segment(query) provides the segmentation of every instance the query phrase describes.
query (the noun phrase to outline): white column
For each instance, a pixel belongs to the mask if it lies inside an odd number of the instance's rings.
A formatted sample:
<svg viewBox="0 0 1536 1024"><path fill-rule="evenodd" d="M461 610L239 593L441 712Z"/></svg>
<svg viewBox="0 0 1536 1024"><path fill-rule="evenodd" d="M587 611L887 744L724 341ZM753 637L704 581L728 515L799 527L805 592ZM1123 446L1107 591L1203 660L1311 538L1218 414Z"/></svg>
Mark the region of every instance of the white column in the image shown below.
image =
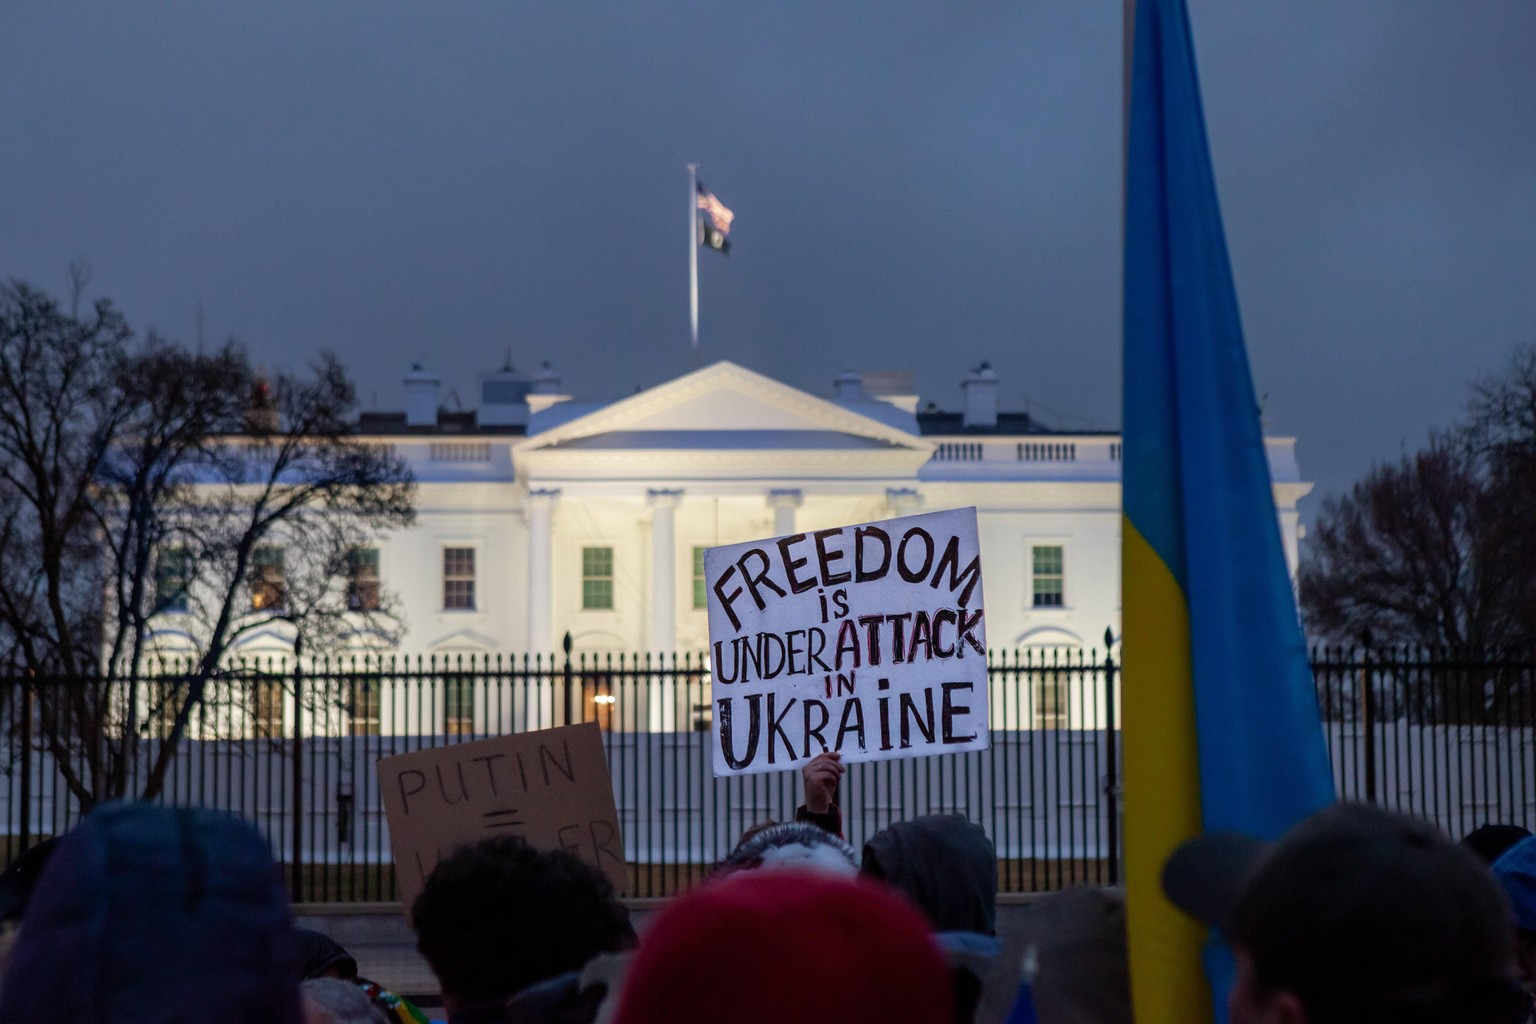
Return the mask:
<svg viewBox="0 0 1536 1024"><path fill-rule="evenodd" d="M675 651L677 630L676 619L677 598L676 584L675 511L682 496L682 490L653 490L648 491L647 500L652 512L651 535L651 553L650 650L658 653Z"/></svg>
<svg viewBox="0 0 1536 1024"><path fill-rule="evenodd" d="M552 523L554 508L561 493L557 490L533 490L525 498L524 509L529 529L526 606L527 616L527 653L534 656L543 655L552 666L555 655L552 620ZM520 716L527 729L550 728L556 723L556 694L552 673L541 683L525 691L525 705Z"/></svg>
<svg viewBox="0 0 1536 1024"><path fill-rule="evenodd" d="M650 650L662 667L671 661L667 656L675 653L677 632L676 617L677 600L676 581L675 511L682 497L682 490L651 490L647 494L647 501L652 510L651 549ZM675 687L670 678L659 676L651 679L649 685L649 723L651 731L670 732L675 728L676 710Z"/></svg>
<svg viewBox="0 0 1536 1024"><path fill-rule="evenodd" d="M888 488L886 492L887 503L892 517L897 517L915 514L919 511L922 503L921 497L917 490L910 488Z"/></svg>
<svg viewBox="0 0 1536 1024"><path fill-rule="evenodd" d="M774 536L784 536L796 533L796 511L803 503L802 491L795 489L775 489L768 492L767 503L774 511Z"/></svg>
<svg viewBox="0 0 1536 1024"><path fill-rule="evenodd" d="M528 626L527 640L529 653L550 656L555 652L552 621L552 522L554 507L560 495L559 490L533 490L526 497L525 508L529 529L527 606Z"/></svg>

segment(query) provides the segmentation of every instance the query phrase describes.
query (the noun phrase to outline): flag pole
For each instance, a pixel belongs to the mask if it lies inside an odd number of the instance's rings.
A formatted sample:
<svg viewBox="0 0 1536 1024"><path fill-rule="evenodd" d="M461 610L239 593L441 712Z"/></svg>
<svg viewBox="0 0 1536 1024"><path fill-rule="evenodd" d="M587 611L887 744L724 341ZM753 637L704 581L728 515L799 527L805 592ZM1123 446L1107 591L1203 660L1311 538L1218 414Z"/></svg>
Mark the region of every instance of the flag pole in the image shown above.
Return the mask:
<svg viewBox="0 0 1536 1024"><path fill-rule="evenodd" d="M691 162L687 164L689 175L689 248L690 291L690 319L692 348L697 352L699 345L698 235L697 165Z"/></svg>

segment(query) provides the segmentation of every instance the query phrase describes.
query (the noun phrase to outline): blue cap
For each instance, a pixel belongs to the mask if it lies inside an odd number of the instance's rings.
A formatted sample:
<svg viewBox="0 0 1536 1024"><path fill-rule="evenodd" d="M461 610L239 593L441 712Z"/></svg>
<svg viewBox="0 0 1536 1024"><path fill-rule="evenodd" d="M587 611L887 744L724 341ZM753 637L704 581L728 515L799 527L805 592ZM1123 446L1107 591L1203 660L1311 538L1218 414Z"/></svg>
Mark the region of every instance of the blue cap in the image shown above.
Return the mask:
<svg viewBox="0 0 1536 1024"><path fill-rule="evenodd" d="M1536 932L1536 835L1511 846L1491 867L1492 872L1508 897L1517 926L1521 929Z"/></svg>

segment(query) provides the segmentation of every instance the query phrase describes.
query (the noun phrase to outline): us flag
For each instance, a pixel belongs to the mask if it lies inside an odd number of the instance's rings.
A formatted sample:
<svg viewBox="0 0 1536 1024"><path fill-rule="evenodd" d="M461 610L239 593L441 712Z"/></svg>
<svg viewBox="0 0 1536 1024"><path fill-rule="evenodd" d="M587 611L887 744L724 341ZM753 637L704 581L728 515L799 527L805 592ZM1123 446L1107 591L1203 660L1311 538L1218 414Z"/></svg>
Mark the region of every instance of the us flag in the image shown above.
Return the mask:
<svg viewBox="0 0 1536 1024"><path fill-rule="evenodd" d="M734 216L733 212L728 208L700 182L697 186L697 208L705 214L700 223L700 243L723 253L728 253L730 248L729 233Z"/></svg>

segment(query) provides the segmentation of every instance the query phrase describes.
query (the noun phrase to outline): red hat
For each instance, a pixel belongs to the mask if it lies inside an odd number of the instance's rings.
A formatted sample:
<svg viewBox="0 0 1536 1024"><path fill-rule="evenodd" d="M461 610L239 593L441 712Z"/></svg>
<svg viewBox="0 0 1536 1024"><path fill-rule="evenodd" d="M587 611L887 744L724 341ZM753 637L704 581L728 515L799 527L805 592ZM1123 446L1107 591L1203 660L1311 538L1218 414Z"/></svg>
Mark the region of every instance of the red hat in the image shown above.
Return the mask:
<svg viewBox="0 0 1536 1024"><path fill-rule="evenodd" d="M683 1024L725 1019L735 1024L766 1024L897 1020L913 1024L948 1024L954 1017L949 973L920 913L875 885L816 873L788 870L737 874L694 891L664 910L645 934L621 994L615 1024Z"/></svg>

